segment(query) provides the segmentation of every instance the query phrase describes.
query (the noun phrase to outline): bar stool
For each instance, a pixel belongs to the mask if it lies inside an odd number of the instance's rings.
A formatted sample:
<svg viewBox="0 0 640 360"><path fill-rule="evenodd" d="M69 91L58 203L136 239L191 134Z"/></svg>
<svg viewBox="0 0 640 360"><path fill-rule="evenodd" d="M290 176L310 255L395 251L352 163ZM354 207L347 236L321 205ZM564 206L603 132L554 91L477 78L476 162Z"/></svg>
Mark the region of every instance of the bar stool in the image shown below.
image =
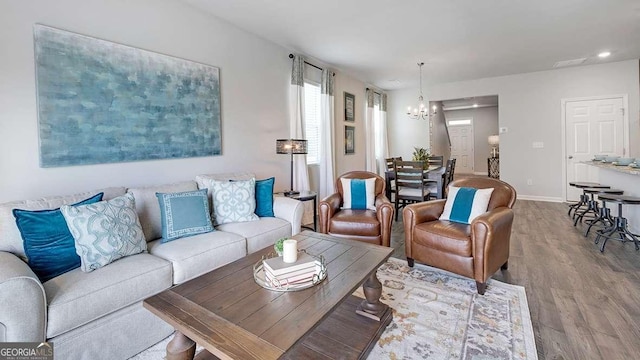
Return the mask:
<svg viewBox="0 0 640 360"><path fill-rule="evenodd" d="M613 223L609 228L603 229L597 231L598 234L595 240L595 244L598 244L601 239L604 239L599 250L603 252L608 239L616 239L624 242L628 240L633 241L636 250L640 250L640 241L638 238L639 235L631 233L628 228L627 219L623 217L622 211L622 207L624 204L629 205L640 205L640 198L626 195L616 195L604 194L599 196L600 199L609 202L613 202L618 204L618 215L613 218Z"/></svg>
<svg viewBox="0 0 640 360"><path fill-rule="evenodd" d="M623 190L615 189L602 189L588 188L584 191L592 195L598 195L598 200L602 201L602 206L599 206L594 200L594 204L589 203L589 207L596 209L597 217L591 220L588 220L589 225L585 232L584 236L587 237L592 227L598 223L602 223L602 228L607 228L613 225L614 221L610 214L610 209L606 205L606 201L599 196L604 194L617 195L621 195L625 192Z"/></svg>
<svg viewBox="0 0 640 360"><path fill-rule="evenodd" d="M571 216L571 211L574 210L573 217L572 217L575 221L578 211L584 206L588 206L589 197L583 190L583 194L580 197L580 201L574 204L570 205L569 212L568 210L568 215ZM610 188L610 186L602 185L598 183L588 182L570 182L569 185L580 189L591 188L601 188L603 189ZM574 226L578 223L574 222Z"/></svg>

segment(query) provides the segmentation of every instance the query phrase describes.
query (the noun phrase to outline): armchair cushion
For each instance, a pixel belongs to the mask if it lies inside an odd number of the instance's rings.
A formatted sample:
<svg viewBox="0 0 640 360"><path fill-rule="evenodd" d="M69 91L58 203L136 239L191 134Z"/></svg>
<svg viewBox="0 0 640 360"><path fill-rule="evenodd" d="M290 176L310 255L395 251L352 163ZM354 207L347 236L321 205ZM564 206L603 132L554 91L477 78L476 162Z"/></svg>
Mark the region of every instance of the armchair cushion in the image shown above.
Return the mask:
<svg viewBox="0 0 640 360"><path fill-rule="evenodd" d="M348 210L344 209L336 213L330 220L330 232L345 235L370 236L378 236L381 234L380 223L377 219L375 212L370 210Z"/></svg>
<svg viewBox="0 0 640 360"><path fill-rule="evenodd" d="M363 209L375 210L375 186L376 178L359 179L341 178L343 193L343 209L350 209L365 210Z"/></svg>
<svg viewBox="0 0 640 360"><path fill-rule="evenodd" d="M414 243L441 251L467 257L472 255L472 244L470 234L470 225L447 221L432 221L419 224L414 228Z"/></svg>
<svg viewBox="0 0 640 360"><path fill-rule="evenodd" d="M490 201L493 188L480 189L463 187L459 187L449 186L449 193L444 210L439 220L447 220L465 224L469 224L478 216L486 212Z"/></svg>

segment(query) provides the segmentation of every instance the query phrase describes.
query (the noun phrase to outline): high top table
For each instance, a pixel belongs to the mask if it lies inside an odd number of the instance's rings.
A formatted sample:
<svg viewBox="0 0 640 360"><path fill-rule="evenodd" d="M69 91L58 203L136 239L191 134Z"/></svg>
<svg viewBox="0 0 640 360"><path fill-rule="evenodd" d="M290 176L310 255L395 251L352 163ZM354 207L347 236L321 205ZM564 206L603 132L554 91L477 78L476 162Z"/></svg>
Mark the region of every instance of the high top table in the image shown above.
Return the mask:
<svg viewBox="0 0 640 360"><path fill-rule="evenodd" d="M265 289L253 280L253 265L274 249L271 246L144 300L144 306L176 329L174 337L167 347L167 360L193 359L196 342L207 349L199 354L197 359L305 359L322 358L363 359L369 353L392 318L391 309L379 302L383 287L375 275L377 270L390 256L394 249L306 231L293 237L298 240L298 246L312 255L323 255L327 264L327 278L316 286L296 292L278 292ZM351 295L362 283L366 300Z"/></svg>

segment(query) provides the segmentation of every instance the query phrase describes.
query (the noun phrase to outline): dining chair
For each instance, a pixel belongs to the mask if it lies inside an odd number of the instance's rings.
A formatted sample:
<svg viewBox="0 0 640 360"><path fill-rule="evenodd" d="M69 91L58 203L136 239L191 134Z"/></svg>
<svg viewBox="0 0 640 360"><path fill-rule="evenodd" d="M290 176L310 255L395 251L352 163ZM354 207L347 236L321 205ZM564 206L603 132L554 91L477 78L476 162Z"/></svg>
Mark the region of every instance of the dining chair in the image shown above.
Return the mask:
<svg viewBox="0 0 640 360"><path fill-rule="evenodd" d="M440 156L429 156L427 161L428 161L429 166L443 166L444 164L444 156L442 155L438 155Z"/></svg>
<svg viewBox="0 0 640 360"><path fill-rule="evenodd" d="M387 158L385 159L386 163L386 170L389 171L393 171L394 169L394 163L397 161L402 161L402 157L390 157L392 158ZM396 189L395 180L391 180L388 185L389 187L390 188L386 191L388 192L390 196L389 200L393 202L395 200L390 197L393 196L395 197Z"/></svg>
<svg viewBox="0 0 640 360"><path fill-rule="evenodd" d="M442 190L443 198L447 198L446 191L448 186L453 180L453 175L455 164L455 159L448 159L447 162L446 166L445 171L442 175Z"/></svg>
<svg viewBox="0 0 640 360"><path fill-rule="evenodd" d="M429 179L426 172L429 166L427 162L421 161L396 161L394 167L396 187L395 202L396 222L398 218L398 209L411 203L415 203L429 200L433 193L437 193L437 180Z"/></svg>

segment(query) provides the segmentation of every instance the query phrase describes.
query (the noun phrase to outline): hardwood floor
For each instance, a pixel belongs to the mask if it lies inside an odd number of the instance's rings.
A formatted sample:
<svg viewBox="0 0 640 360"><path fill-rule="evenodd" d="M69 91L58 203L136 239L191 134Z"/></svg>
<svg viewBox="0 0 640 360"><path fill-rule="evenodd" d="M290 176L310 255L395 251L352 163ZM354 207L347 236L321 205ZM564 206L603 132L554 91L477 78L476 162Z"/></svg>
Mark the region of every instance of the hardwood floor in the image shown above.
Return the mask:
<svg viewBox="0 0 640 360"><path fill-rule="evenodd" d="M518 200L514 208L515 216L512 233L509 266L508 270L494 274L493 279L525 287L540 359L640 359L640 252L636 251L631 242L608 241L604 254L593 241L595 236L593 231L588 239L583 236L585 226L574 228L567 214L566 204ZM404 233L402 221L393 224L392 245L395 249L392 256L404 259Z"/></svg>

